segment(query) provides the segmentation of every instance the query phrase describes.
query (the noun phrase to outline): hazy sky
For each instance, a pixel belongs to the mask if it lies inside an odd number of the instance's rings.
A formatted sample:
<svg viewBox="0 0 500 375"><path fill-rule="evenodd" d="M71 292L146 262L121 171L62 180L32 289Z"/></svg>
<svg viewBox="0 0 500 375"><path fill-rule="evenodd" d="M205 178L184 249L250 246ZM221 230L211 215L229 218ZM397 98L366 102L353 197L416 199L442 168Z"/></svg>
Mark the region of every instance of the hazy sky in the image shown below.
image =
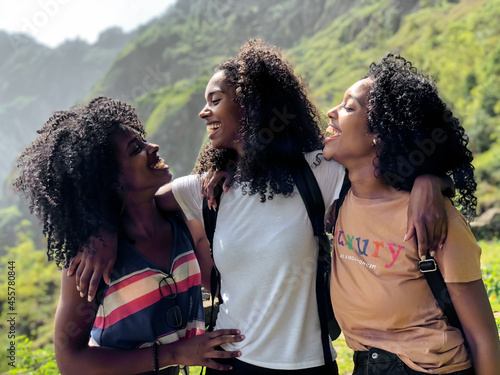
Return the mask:
<svg viewBox="0 0 500 375"><path fill-rule="evenodd" d="M164 13L169 6L177 0L0 0L0 29L12 32L23 32L30 35L40 42L53 47L58 45L66 39L73 39L78 37L91 43L95 42L100 32L112 26L121 26L124 31L129 31Z"/></svg>

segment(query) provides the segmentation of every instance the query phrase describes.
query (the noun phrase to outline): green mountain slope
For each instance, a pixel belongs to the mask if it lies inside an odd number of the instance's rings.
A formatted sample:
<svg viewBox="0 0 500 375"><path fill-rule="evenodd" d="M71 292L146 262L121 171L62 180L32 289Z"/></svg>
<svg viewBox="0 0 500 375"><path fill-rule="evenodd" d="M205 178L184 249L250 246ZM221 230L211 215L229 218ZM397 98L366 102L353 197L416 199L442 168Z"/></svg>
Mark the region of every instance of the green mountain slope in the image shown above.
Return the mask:
<svg viewBox="0 0 500 375"><path fill-rule="evenodd" d="M124 48L108 72L94 87L93 94L101 93L134 102L149 132L163 149L164 155L178 175L189 173L205 136L205 128L197 115L203 104L203 90L214 66L225 57L235 54L239 45L250 38L260 37L283 48L309 86L312 97L324 112L339 100L345 89L364 74L370 62L378 60L389 51L401 54L434 76L442 93L452 109L462 120L471 138L471 146L477 156L476 163L480 180L479 192L481 211L499 201L497 167L499 142L495 134L499 128L500 96L499 80L500 48L499 38L500 0L356 0L317 0L309 2L290 0L273 1L253 0L248 2L191 0L177 3L167 14L150 25L130 44Z"/></svg>
<svg viewBox="0 0 500 375"><path fill-rule="evenodd" d="M462 119L471 137L472 146L477 155L477 163L482 210L500 200L497 190L498 178L495 174L499 142L496 136L500 106L499 72L500 68L499 26L500 0L314 0L305 2L301 0L250 0L245 2L234 0L183 0L174 5L162 16L142 27L127 39L109 31L108 42L89 46L76 42L50 50L33 42L25 43L0 64L0 72L5 79L0 86L0 124L8 153L13 154L16 147L47 119L49 110L66 107L78 100L101 94L124 100L135 105L151 136L162 147L164 156L178 176L190 172L205 136L205 128L197 115L203 104L204 86L217 62L236 53L239 46L250 38L263 38L285 50L309 86L311 95L323 111L340 99L344 90L363 75L368 65L390 51L402 54L435 76L442 93L452 108ZM8 50L7 37L0 33L0 50ZM3 163L12 163L7 157Z"/></svg>
<svg viewBox="0 0 500 375"><path fill-rule="evenodd" d="M500 130L500 23L500 0L428 1L413 2L415 7L397 23L397 9L392 7L393 1L372 2L371 7L353 9L341 19L336 20L328 27L302 43L290 52L297 63L296 68L306 79L317 102L324 110L341 100L343 93L354 81L363 77L370 62L378 60L388 52L399 53L436 78L438 87L452 110L462 121L471 139L471 146L476 155L477 177L480 181L478 194L481 211L500 202L499 186L500 152L498 135Z"/></svg>
<svg viewBox="0 0 500 375"><path fill-rule="evenodd" d="M359 2L348 0L315 0L306 2L299 0L279 0L271 2L264 0L252 0L243 2L234 0L220 1L191 0L178 2L165 16L155 21L121 52L106 75L102 77L93 89L92 95L102 94L134 103L149 133L160 146L165 159L178 176L190 173L205 135L205 126L197 117L203 103L204 88L215 65L224 58L235 54L239 46L251 38L262 38L285 49L292 47L328 24L330 18L339 17Z"/></svg>
<svg viewBox="0 0 500 375"><path fill-rule="evenodd" d="M299 0L276 0L271 2L264 0L248 0L244 2L236 0L190 0L177 2L166 15L153 22L129 45L124 49L107 74L95 85L94 92L104 93L113 97L129 98L140 92L139 87L147 89L143 79L151 72L149 67L160 73L161 79L158 79L157 84L163 83L172 84L179 80L197 76L201 67L210 68L218 61L224 57L234 54L236 48L251 37L260 37L285 49L297 44L302 38L311 36L326 24L328 17L337 17L356 5L359 1L342 0L338 1L320 0L303 1Z"/></svg>
<svg viewBox="0 0 500 375"><path fill-rule="evenodd" d="M36 132L54 111L67 108L87 95L95 83L106 71L119 51L131 40L134 34L125 34L119 29L110 29L100 35L98 42L93 45L77 40L67 42L54 49L41 45L29 37L19 34L9 34L0 30L0 103L0 147L4 153L0 163L0 197L2 194L3 182L12 167L13 161L24 147L36 137Z"/></svg>

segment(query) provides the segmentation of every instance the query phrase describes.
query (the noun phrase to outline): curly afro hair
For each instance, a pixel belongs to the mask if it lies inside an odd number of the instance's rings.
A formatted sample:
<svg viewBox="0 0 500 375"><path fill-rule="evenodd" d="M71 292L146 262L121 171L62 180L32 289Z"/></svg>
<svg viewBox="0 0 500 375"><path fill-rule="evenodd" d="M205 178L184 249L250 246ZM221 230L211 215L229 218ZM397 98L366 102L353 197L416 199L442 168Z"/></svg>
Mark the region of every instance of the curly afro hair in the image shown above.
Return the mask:
<svg viewBox="0 0 500 375"><path fill-rule="evenodd" d="M38 132L39 136L20 156L18 166L20 173L14 184L17 190L23 192L30 204L30 211L36 214L43 224L43 232L47 239L47 254L49 260L54 260L58 267L68 267L71 260L88 241L91 236L99 236L99 229L104 228L116 231L120 215L121 203L116 191L118 180L119 166L111 136L118 127L130 126L144 136L144 129L132 107L124 103L100 96L84 106L56 112Z"/></svg>
<svg viewBox="0 0 500 375"><path fill-rule="evenodd" d="M292 193L294 184L290 173L298 158L303 157L303 153L323 149L323 137L318 122L320 118L314 105L307 99L305 85L282 56L281 51L276 47L268 44L261 40L251 40L242 46L235 57L224 61L216 67L215 72L223 71L228 84L236 88L236 99L243 109L243 113L239 131L243 140L243 156L238 162L235 150L216 150L209 144L205 146L198 160L196 171L200 173L211 170L235 170L235 180L241 183L244 192L251 194L260 194L262 202L272 198L274 194L282 194L287 197Z"/></svg>
<svg viewBox="0 0 500 375"><path fill-rule="evenodd" d="M459 121L440 98L434 80L418 71L410 62L399 56L389 54L378 64L372 63L366 78L373 79L373 86L368 95L368 127L381 141L376 162L378 171L385 179L388 184L398 189L410 191L417 176L424 174L432 174L438 176L450 176L454 182L457 195L451 190L447 196L453 197L464 215L471 221L475 215L477 200L474 194L477 185L474 178L474 168L471 163L473 159L472 153L467 147L469 139Z"/></svg>

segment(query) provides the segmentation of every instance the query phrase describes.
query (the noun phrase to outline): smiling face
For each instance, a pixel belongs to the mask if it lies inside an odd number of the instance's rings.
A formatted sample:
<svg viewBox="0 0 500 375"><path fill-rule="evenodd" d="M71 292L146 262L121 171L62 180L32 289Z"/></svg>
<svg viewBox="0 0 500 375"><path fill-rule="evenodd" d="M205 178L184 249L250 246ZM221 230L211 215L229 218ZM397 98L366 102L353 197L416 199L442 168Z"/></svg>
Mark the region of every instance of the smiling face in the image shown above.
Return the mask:
<svg viewBox="0 0 500 375"><path fill-rule="evenodd" d="M367 125L367 97L373 82L371 79L364 79L357 82L353 85L345 92L342 103L328 111L327 115L331 119L327 132L334 135L326 138L323 153L326 158L335 160L347 167L369 162L372 166L376 153L373 141L375 134L369 132Z"/></svg>
<svg viewBox="0 0 500 375"><path fill-rule="evenodd" d="M115 152L120 166L119 181L125 192L136 192L149 190L154 194L159 187L171 181L172 177L169 168L157 154L159 149L157 145L149 143L135 130L127 126L123 126L114 131L112 138L116 150Z"/></svg>
<svg viewBox="0 0 500 375"><path fill-rule="evenodd" d="M236 99L236 92L235 88L229 85L226 80L224 71L218 71L210 80L206 88L205 94L206 104L198 116L206 121L207 131L210 133L208 137L211 141L213 147L220 149L234 149L241 157L242 149L242 141L238 132L242 115L242 110Z"/></svg>

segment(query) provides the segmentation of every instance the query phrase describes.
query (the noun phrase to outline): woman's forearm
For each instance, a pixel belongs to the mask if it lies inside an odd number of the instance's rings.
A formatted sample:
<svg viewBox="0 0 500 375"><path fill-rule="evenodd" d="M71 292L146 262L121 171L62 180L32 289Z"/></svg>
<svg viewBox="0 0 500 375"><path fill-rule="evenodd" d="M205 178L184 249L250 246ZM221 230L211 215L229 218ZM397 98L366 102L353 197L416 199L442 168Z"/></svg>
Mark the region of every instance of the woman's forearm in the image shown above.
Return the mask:
<svg viewBox="0 0 500 375"><path fill-rule="evenodd" d="M498 332L489 300L482 280L465 283L448 283L447 286L459 319L464 329L465 334L471 350L473 364L477 375L483 375L500 374L500 344Z"/></svg>

